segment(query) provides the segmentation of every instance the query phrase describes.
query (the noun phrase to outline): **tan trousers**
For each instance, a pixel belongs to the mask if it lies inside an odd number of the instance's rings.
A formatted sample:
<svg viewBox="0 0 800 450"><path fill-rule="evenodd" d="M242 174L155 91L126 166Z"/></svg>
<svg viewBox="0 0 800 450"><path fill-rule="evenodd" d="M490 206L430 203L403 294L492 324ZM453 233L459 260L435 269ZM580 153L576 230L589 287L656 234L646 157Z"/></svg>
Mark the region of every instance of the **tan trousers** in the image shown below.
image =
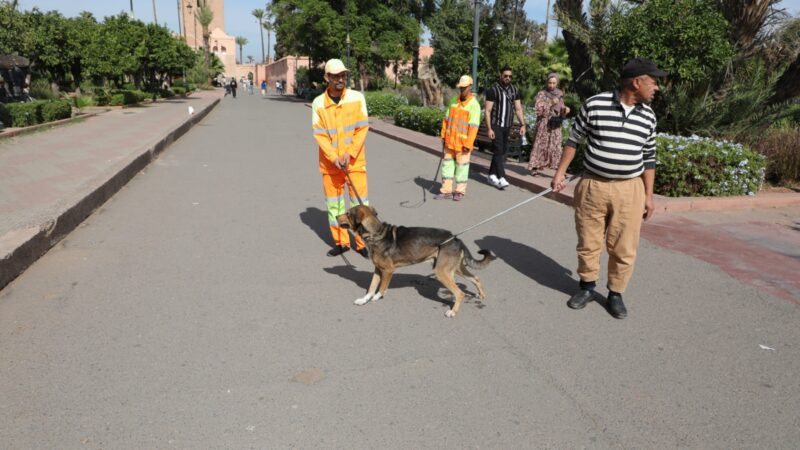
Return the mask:
<svg viewBox="0 0 800 450"><path fill-rule="evenodd" d="M640 177L623 180L612 180L586 175L576 187L574 197L576 231L578 236L577 252L578 256L578 274L582 282L598 281L600 260L604 238L609 257L608 266L608 289L620 293L624 292L632 276L636 257L644 211L645 193L643 181Z"/></svg>

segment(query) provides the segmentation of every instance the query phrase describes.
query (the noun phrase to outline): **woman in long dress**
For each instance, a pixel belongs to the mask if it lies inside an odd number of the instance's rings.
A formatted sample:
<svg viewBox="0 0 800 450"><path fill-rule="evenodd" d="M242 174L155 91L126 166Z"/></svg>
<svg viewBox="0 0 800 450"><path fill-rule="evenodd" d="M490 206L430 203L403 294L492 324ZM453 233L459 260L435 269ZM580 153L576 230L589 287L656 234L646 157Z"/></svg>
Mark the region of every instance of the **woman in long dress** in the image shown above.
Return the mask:
<svg viewBox="0 0 800 450"><path fill-rule="evenodd" d="M547 77L546 88L538 93L535 100L535 107L537 118L534 131L534 140L528 165L528 170L534 175L543 168L557 169L562 153L562 138L561 121L571 110L564 104L563 93L558 87L559 79L557 74L551 72Z"/></svg>

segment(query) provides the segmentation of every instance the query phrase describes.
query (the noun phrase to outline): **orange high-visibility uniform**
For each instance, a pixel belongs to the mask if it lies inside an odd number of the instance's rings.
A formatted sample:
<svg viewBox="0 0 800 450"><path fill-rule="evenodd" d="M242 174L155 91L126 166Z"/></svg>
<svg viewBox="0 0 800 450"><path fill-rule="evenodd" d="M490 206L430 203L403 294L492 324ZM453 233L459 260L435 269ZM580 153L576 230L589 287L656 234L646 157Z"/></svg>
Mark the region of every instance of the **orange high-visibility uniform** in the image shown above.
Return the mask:
<svg viewBox="0 0 800 450"><path fill-rule="evenodd" d="M347 178L342 170L336 167L334 161L347 152L350 156L350 163L347 169L354 186L349 186L351 206L357 204L356 192L360 196L364 203L368 205L365 151L364 144L369 126L365 99L362 93L345 88L337 105L329 96L327 90L312 102L312 122L313 134L319 149L319 169L322 174L330 229L336 245L350 247L350 239L347 231L338 226L336 217L346 212L344 193L344 187L347 182ZM364 244L360 237L356 236L357 249L363 248Z"/></svg>
<svg viewBox="0 0 800 450"><path fill-rule="evenodd" d="M463 102L458 95L449 102L447 113L442 122L442 126L440 135L444 143L445 149L442 167L442 182L441 193L453 193L453 184L455 180L455 192L465 194L469 170L471 152L477 135L480 122L480 105L471 93Z"/></svg>

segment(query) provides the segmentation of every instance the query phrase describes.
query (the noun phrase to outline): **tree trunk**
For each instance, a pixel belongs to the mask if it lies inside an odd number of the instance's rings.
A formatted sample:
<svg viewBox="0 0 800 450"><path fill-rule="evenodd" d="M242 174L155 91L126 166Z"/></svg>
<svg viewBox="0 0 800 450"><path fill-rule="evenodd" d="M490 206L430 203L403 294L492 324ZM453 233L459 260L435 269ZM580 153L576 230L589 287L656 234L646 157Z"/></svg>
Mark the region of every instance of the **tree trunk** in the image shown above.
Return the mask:
<svg viewBox="0 0 800 450"><path fill-rule="evenodd" d="M574 35L567 30L563 30L563 34L566 48L568 53L568 59L572 72L573 89L577 92L581 99L585 99L595 94L597 81L592 66L592 62L591 54L587 45L582 42ZM583 23L583 0L556 0L556 7L560 9L570 17L573 21Z"/></svg>
<svg viewBox="0 0 800 450"><path fill-rule="evenodd" d="M419 72L420 54L419 49L420 43L417 41L412 52L412 80L419 80Z"/></svg>
<svg viewBox="0 0 800 450"><path fill-rule="evenodd" d="M794 62L790 64L775 84L775 94L769 99L769 104L774 104L790 100L795 98L800 97L800 55L799 53Z"/></svg>

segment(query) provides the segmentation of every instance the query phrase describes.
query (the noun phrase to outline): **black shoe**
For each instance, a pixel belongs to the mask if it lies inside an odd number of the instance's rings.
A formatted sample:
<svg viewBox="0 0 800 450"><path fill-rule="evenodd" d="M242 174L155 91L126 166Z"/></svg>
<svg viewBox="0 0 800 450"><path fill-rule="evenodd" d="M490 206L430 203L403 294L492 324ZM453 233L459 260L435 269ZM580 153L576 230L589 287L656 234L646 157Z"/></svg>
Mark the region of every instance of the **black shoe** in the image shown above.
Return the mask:
<svg viewBox="0 0 800 450"><path fill-rule="evenodd" d="M348 247L337 245L327 252L327 255L333 257L338 256L350 250L350 248Z"/></svg>
<svg viewBox="0 0 800 450"><path fill-rule="evenodd" d="M618 319L624 319L627 315L627 311L622 299L621 295L617 293L612 293L608 295L608 310L612 316Z"/></svg>
<svg viewBox="0 0 800 450"><path fill-rule="evenodd" d="M591 301L593 297L594 292L590 290L581 289L578 293L574 294L567 302L567 306L572 309L581 309L585 307L587 303Z"/></svg>
<svg viewBox="0 0 800 450"><path fill-rule="evenodd" d="M365 247L355 251L365 258L369 259L369 255L368 251L366 247Z"/></svg>

